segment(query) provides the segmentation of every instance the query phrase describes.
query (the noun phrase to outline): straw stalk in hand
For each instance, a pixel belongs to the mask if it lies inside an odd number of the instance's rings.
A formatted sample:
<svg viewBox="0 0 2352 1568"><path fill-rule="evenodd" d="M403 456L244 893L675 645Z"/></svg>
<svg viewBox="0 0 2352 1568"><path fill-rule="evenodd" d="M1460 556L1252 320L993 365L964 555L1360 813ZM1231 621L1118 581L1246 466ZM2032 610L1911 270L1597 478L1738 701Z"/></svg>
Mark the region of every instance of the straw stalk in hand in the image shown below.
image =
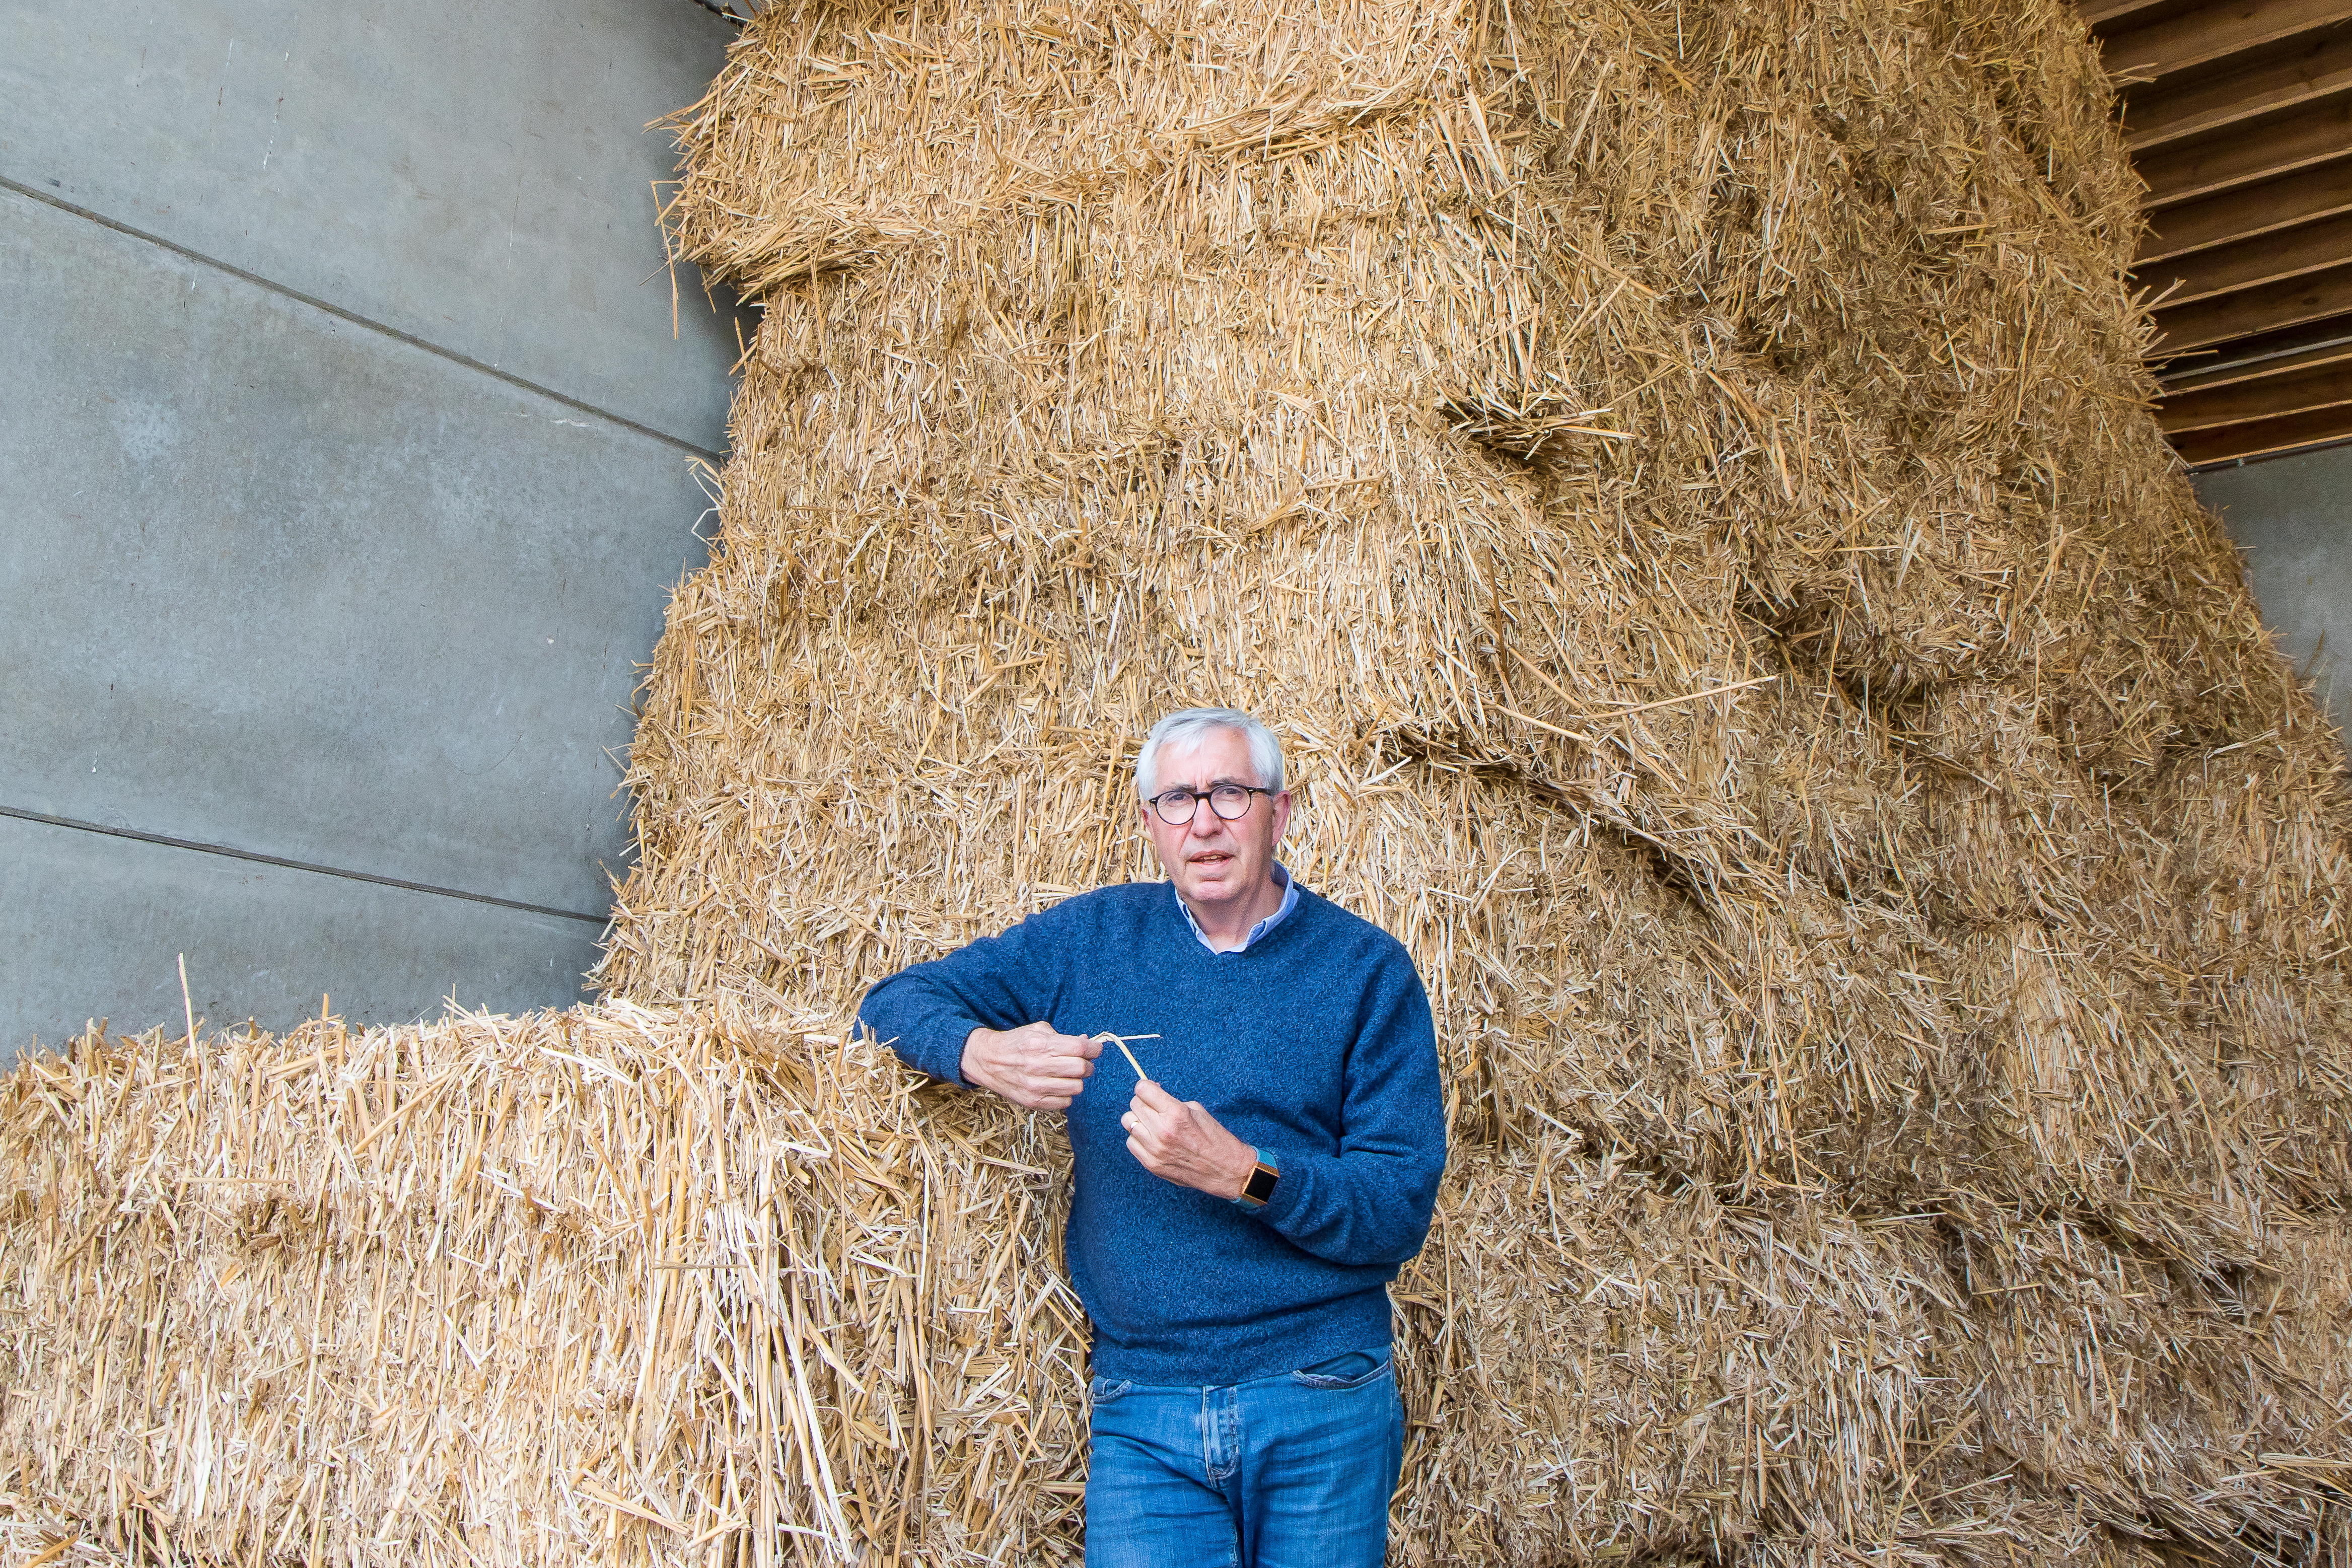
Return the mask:
<svg viewBox="0 0 2352 1568"><path fill-rule="evenodd" d="M1231 1200L1240 1197L1256 1163L1256 1152L1227 1132L1198 1101L1180 1101L1148 1076L1128 1044L1130 1039L1160 1038L1157 1035L1119 1036L1106 1032L1093 1037L1094 1041L1116 1043L1136 1073L1139 1085L1120 1125L1129 1132L1129 1149L1146 1168L1163 1179Z"/></svg>

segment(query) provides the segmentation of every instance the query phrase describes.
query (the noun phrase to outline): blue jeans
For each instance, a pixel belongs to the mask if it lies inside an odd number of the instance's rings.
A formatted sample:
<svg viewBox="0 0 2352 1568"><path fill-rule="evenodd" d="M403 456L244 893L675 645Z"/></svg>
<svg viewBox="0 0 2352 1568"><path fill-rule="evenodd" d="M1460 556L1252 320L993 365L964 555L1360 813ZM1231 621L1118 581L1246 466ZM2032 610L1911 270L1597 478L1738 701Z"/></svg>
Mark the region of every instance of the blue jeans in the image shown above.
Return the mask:
<svg viewBox="0 0 2352 1568"><path fill-rule="evenodd" d="M1384 1560L1389 1501L1400 1474L1403 1436L1402 1412L1389 1353L1352 1352L1313 1367L1223 1387L1150 1385L1097 1377L1091 1382L1091 1458L1086 1493L1086 1568L1379 1568Z"/></svg>

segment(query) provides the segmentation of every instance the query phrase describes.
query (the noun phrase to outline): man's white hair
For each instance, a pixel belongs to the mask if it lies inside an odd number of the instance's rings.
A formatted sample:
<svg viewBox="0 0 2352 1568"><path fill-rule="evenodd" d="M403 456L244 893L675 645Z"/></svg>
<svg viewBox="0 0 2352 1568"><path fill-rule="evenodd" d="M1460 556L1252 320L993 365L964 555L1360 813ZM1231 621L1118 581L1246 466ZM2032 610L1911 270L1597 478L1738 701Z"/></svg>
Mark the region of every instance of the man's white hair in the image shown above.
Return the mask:
<svg viewBox="0 0 2352 1568"><path fill-rule="evenodd" d="M1150 729L1139 752L1135 774L1139 797L1147 801L1158 794L1158 762L1164 747L1189 747L1214 731L1238 732L1244 737L1258 786L1279 793L1284 787L1284 757L1277 739L1264 724L1249 714L1228 708L1195 708L1171 713L1159 720Z"/></svg>

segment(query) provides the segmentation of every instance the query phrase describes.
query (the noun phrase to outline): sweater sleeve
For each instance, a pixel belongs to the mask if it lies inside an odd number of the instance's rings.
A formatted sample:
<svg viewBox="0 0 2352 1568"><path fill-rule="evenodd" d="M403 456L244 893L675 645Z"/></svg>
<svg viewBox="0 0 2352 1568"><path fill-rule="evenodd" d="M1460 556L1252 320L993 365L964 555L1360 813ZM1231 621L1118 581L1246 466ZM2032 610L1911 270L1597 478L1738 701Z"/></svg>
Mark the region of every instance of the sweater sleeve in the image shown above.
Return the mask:
<svg viewBox="0 0 2352 1568"><path fill-rule="evenodd" d="M1059 993L1055 911L1048 910L1026 919L998 936L980 939L938 960L914 964L879 982L868 991L860 1007L858 1019L912 1068L962 1088L960 1068L963 1044L974 1028L1010 1029L1033 1022L1048 1021Z"/></svg>
<svg viewBox="0 0 2352 1568"><path fill-rule="evenodd" d="M1416 1256L1425 1240L1446 1155L1446 1133L1431 1010L1419 977L1400 947L1368 995L1361 1023L1348 1059L1342 1099L1344 1129L1337 1153L1272 1148L1280 1171L1274 1195L1255 1215L1300 1248L1328 1262L1349 1266L1400 1265Z"/></svg>

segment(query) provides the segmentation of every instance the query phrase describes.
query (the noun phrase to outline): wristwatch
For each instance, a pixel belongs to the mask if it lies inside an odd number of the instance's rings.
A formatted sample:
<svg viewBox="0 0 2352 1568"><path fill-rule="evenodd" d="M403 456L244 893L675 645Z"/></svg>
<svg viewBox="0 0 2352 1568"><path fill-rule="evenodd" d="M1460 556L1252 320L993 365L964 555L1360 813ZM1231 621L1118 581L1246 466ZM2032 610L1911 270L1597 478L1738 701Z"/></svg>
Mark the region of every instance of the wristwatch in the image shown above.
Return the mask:
<svg viewBox="0 0 2352 1568"><path fill-rule="evenodd" d="M1252 1147L1255 1165L1245 1182L1243 1193L1233 1202L1245 1210L1254 1211L1263 1207L1274 1194L1279 1176L1279 1169L1276 1158L1262 1149Z"/></svg>

